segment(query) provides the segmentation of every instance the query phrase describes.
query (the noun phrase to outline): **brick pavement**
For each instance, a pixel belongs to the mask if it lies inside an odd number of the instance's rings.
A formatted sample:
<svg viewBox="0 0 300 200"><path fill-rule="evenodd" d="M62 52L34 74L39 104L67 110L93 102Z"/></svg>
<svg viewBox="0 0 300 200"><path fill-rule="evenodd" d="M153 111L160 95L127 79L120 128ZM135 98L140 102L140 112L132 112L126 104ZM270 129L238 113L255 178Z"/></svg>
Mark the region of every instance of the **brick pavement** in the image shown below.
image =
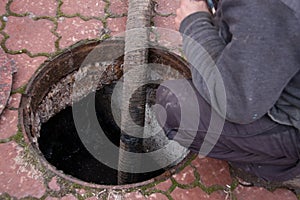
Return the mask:
<svg viewBox="0 0 300 200"><path fill-rule="evenodd" d="M206 158L196 158L188 163L181 171L166 180L152 183L148 185L128 190L115 190L90 188L69 182L47 170L36 159L18 127L18 108L21 95L29 79L44 61L54 55L59 53L65 48L83 39L99 39L101 29L109 30L109 35L117 35L125 30L127 6L126 0L22 0L0 0L0 35L1 47L5 53L0 53L0 58L4 56L13 60L16 66L16 72L13 76L13 90L0 120L0 199L40 199L53 200L60 199L64 200L81 199L95 200L100 199L148 199L152 200L156 199L163 200L167 199L182 200L205 199L220 200L229 199L246 200L250 199L263 200L279 199L296 200L297 198L291 191L284 189L278 189L274 191L269 191L263 188L253 187L244 187L236 183L230 176L227 163L222 161ZM157 10L160 14L153 18L154 26L174 30L174 12L180 0L158 0L158 6Z"/></svg>

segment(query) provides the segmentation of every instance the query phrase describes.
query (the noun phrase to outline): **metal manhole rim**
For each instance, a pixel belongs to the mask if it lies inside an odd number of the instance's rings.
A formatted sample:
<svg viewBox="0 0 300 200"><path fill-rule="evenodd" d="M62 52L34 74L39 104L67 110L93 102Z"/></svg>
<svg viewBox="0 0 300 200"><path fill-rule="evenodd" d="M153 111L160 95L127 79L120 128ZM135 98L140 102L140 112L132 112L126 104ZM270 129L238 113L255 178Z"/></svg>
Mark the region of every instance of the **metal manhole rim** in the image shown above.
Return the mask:
<svg viewBox="0 0 300 200"><path fill-rule="evenodd" d="M107 42L107 40L102 41L98 40L82 40L71 46L72 47L67 48L58 54L42 63L30 79L26 87L25 92L21 97L20 105L19 110L19 123L21 126L22 132L26 143L32 147L32 153L36 155L44 167L60 177L68 181L88 187L102 189L127 189L139 187L147 185L158 181L162 181L168 179L180 169L194 154L190 152L177 164L173 166L168 169L163 173L157 176L144 181L129 184L119 185L107 185L88 182L82 180L78 178L71 175L65 173L61 170L56 169L56 167L49 163L43 155L39 148L37 143L33 142L33 137L27 132L28 128L24 127L26 126L24 122L25 112L26 109L32 109L27 107L30 102L27 101L32 97L28 97L29 90L34 86L36 79L39 79L42 73L46 73L51 69L47 69L48 63L65 56L65 54L70 53L72 56L72 52L85 45L99 45L103 42ZM180 60L182 62L186 63L182 58L176 55L176 59ZM123 43L123 41L115 40L108 40L108 42L112 41L117 43L119 42Z"/></svg>

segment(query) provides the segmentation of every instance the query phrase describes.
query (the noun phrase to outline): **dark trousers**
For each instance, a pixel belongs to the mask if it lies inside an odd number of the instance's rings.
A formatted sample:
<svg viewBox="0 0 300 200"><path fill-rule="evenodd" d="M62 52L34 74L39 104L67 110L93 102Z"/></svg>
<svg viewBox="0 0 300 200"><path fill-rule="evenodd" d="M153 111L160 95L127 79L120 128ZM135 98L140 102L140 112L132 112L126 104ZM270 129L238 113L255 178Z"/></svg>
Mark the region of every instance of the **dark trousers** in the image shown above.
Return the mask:
<svg viewBox="0 0 300 200"><path fill-rule="evenodd" d="M300 156L300 131L292 127L279 124L271 120L267 115L250 124L238 124L227 121L220 117L200 95L189 80L173 80L164 82L157 90L156 95L156 110L157 118L169 139L172 139L184 146L195 152L199 152L203 147L204 143L213 146L205 156L228 161L233 165L242 169L245 171L269 181L283 181L288 180L300 174L300 166L299 162ZM218 126L223 124L222 130L213 126Z"/></svg>

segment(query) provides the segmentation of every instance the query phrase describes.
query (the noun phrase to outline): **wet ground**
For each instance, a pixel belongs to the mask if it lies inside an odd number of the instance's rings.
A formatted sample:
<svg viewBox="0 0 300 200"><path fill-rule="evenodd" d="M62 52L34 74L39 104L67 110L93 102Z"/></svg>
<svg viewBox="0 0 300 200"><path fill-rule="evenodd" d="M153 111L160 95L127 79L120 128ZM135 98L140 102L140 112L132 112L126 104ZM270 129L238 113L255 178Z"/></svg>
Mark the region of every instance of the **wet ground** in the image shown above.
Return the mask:
<svg viewBox="0 0 300 200"><path fill-rule="evenodd" d="M126 199L131 200L140 199L163 200L167 199L182 200L204 199L221 200L227 199L250 200L272 200L276 199L297 200L297 196L287 189L277 189L273 191L269 191L263 188L253 187L244 187L236 183L235 179L230 176L227 162L208 158L195 158L186 164L181 171L169 178L141 187L135 187L128 189L117 189L91 188L67 181L44 168L33 155L18 127L18 109L21 95L29 79L44 61L73 44L83 39L96 39L103 35L103 31L111 35L115 35L125 30L127 4L125 0L14 0L0 0L0 36L1 46L0 55L1 71L0 85L1 103L4 107L0 122L0 199L45 199L50 200L61 199L65 200L80 199ZM158 0L158 11L165 14L156 16L153 20L155 26L174 30L174 16L167 13L174 13L179 1L175 0ZM3 60L9 60L9 68L3 69ZM10 87L12 83L12 91L8 97ZM12 68L17 71L12 76Z"/></svg>

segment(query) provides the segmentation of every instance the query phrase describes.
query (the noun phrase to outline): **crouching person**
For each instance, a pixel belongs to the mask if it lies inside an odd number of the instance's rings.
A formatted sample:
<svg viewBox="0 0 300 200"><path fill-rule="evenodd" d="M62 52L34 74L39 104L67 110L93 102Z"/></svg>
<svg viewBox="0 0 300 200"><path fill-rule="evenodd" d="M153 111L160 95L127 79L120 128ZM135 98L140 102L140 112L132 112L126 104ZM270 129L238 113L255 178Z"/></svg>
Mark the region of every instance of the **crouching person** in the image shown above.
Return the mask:
<svg viewBox="0 0 300 200"><path fill-rule="evenodd" d="M215 15L205 1L182 0L175 21L178 26L183 38L183 49L189 63L192 76L192 80L178 80L166 81L158 88L156 103L164 109L157 109L157 117L167 136L193 151L211 157L228 161L234 170L245 179L262 184L276 184L294 189L300 189L300 28L300 3L296 0L289 1L279 0L270 1L252 0L219 0Z"/></svg>

